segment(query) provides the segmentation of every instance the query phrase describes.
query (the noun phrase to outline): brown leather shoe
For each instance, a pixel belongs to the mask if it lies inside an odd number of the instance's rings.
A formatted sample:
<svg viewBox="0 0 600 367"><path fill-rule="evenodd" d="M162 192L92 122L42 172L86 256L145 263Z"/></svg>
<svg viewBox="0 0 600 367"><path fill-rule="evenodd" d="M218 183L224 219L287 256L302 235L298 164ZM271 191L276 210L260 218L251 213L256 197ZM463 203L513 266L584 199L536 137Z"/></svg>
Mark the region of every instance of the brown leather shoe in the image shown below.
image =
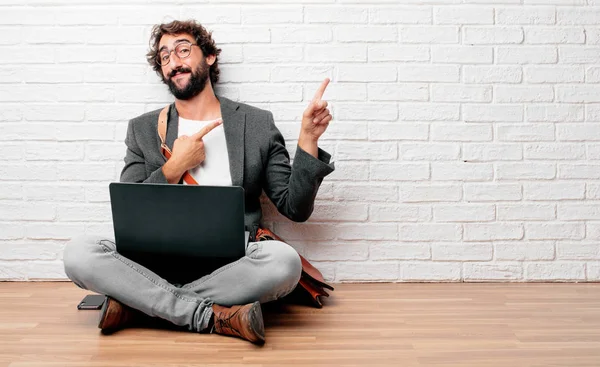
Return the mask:
<svg viewBox="0 0 600 367"><path fill-rule="evenodd" d="M99 323L98 326L103 334L110 334L129 325L134 320L135 316L139 312L127 306L112 298L107 296L101 310Z"/></svg>
<svg viewBox="0 0 600 367"><path fill-rule="evenodd" d="M225 307L217 305L212 305L214 316L214 331L220 334L234 336L247 340L253 343L260 344L264 343L265 339L264 326L262 313L259 301L253 303L244 305L237 305L230 307Z"/></svg>

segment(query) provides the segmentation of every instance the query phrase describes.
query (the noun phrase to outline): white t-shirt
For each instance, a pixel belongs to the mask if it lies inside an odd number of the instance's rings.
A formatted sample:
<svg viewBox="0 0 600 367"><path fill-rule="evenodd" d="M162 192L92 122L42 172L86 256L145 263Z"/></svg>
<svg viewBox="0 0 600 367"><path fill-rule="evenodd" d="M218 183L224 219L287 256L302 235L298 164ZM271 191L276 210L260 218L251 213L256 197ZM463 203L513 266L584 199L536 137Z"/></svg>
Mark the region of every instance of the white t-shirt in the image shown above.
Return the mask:
<svg viewBox="0 0 600 367"><path fill-rule="evenodd" d="M230 171L228 154L223 124L221 124L208 133L203 138L205 149L205 160L198 166L190 170L189 172L199 185L214 186L232 186L232 181ZM179 117L178 137L184 135L191 136L199 131L205 126L216 120L206 121L190 120Z"/></svg>

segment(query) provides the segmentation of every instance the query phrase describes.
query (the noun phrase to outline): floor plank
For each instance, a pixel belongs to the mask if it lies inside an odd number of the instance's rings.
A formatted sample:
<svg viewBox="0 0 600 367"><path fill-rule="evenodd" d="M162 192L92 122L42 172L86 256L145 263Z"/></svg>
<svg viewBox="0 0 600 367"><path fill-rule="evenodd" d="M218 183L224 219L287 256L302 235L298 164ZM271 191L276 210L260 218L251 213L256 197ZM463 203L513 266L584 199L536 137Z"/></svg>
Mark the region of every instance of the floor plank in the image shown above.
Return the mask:
<svg viewBox="0 0 600 367"><path fill-rule="evenodd" d="M87 366L219 366L329 366L333 365L368 366L600 366L600 284L538 283L534 284L512 283L340 284L322 310L295 304L271 304L264 307L267 343L260 347L238 339L162 328L137 328L123 330L110 336L101 335L97 327L98 311L77 311L76 305L86 292L67 282L21 283L0 282L0 367Z"/></svg>

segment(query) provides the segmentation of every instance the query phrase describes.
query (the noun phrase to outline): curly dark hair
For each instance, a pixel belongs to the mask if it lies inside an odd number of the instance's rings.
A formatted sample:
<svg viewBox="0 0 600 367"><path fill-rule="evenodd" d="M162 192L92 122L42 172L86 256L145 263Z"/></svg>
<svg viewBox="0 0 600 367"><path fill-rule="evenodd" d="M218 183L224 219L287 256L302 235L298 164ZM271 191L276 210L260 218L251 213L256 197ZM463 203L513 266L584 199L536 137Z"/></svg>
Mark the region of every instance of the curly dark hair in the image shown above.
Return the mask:
<svg viewBox="0 0 600 367"><path fill-rule="evenodd" d="M212 38L212 32L208 32L203 26L194 20L183 21L175 20L169 23L155 25L152 30L150 41L150 49L146 56L148 62L161 78L163 78L161 66L157 61L159 44L163 35L169 35L188 34L192 36L202 51L204 56L212 55L216 55L215 62L210 67L210 80L213 85L218 82L220 72L218 64L218 59L221 49L217 48L216 44Z"/></svg>

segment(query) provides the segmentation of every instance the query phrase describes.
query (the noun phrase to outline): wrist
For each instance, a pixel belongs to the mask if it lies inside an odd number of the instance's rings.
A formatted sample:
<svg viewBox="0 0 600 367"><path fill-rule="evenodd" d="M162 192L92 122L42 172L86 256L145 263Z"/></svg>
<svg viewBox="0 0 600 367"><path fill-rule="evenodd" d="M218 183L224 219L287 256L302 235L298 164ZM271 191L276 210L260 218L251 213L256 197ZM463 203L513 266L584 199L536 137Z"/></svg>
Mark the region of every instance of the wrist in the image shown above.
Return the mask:
<svg viewBox="0 0 600 367"><path fill-rule="evenodd" d="M184 174L185 170L181 168L181 167L176 160L170 159L163 165L162 170L165 177L169 183L178 183L180 180L182 175Z"/></svg>

